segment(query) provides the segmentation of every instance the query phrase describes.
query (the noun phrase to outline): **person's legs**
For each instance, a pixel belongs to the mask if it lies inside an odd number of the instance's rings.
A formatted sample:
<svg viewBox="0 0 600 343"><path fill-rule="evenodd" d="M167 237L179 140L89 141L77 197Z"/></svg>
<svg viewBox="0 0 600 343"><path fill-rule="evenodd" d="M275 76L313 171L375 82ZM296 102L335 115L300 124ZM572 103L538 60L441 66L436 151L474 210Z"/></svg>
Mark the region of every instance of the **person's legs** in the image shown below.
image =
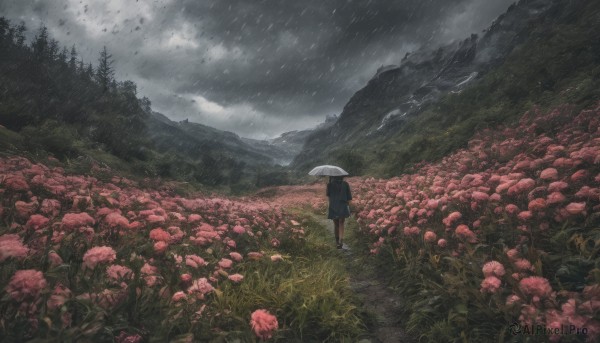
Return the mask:
<svg viewBox="0 0 600 343"><path fill-rule="evenodd" d="M341 217L343 218L339 218L338 232L339 238L339 243L337 243L341 246L343 245L344 229L345 218Z"/></svg>
<svg viewBox="0 0 600 343"><path fill-rule="evenodd" d="M339 244L340 237L339 234L339 219L337 218L335 219L333 219L334 227L334 232L336 243L336 245Z"/></svg>

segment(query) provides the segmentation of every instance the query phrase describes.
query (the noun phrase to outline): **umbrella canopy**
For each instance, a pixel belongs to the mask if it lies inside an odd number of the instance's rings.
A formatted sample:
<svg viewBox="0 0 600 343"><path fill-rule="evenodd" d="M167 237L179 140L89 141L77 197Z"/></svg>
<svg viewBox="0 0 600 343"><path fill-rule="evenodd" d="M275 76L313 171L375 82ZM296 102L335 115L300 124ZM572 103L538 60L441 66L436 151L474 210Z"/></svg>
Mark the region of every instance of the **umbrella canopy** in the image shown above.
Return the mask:
<svg viewBox="0 0 600 343"><path fill-rule="evenodd" d="M331 165L322 165L314 168L308 173L309 175L318 176L342 176L349 175L346 171L339 167Z"/></svg>

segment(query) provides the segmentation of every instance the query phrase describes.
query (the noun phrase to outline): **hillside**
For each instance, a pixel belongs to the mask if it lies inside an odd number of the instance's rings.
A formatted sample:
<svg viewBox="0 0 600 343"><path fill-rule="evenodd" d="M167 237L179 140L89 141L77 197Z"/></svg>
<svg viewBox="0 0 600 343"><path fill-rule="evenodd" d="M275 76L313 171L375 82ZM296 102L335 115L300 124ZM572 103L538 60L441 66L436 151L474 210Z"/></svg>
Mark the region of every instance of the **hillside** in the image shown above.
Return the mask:
<svg viewBox="0 0 600 343"><path fill-rule="evenodd" d="M364 251L374 256L381 271L391 276L390 286L406 300L401 316L408 333L425 342L499 342L504 341L597 342L600 335L600 152L600 107L598 103L581 112L568 105L546 111L532 110L519 117L518 124L475 132L467 147L445 156L440 161L420 164L412 170L390 179L356 178L352 185L355 209ZM530 329L534 326L548 330L541 339ZM580 330L556 330L562 325Z"/></svg>
<svg viewBox="0 0 600 343"><path fill-rule="evenodd" d="M568 102L585 108L599 98L600 46L596 33L600 28L600 5L595 1L560 1L524 0L512 6L489 27L481 37L477 35L436 49L424 48L405 57L398 67L389 67L382 70L351 98L344 108L337 123L330 128L313 133L291 166L301 172L318 163L340 163L354 174L366 173L383 176L395 175L409 165L422 160L435 160L456 149L465 145L475 129L514 121L517 115L527 110L534 104L545 107Z"/></svg>
<svg viewBox="0 0 600 343"><path fill-rule="evenodd" d="M0 50L4 53L0 63L0 122L6 129L0 138L2 146L35 154L51 154L62 160L83 157L138 176L155 176L240 190L251 188L258 182L265 183L282 182L268 177L269 173L282 174L280 168L275 165L272 151L265 151L246 143L237 135L199 124L186 122L177 123L153 111L148 98L138 98L137 85L131 81L119 81L114 78L113 60L106 47L101 51L97 66L82 61L75 47L61 49L58 42L51 37L44 26L39 29L30 43L25 40L26 27L14 25L0 17Z"/></svg>

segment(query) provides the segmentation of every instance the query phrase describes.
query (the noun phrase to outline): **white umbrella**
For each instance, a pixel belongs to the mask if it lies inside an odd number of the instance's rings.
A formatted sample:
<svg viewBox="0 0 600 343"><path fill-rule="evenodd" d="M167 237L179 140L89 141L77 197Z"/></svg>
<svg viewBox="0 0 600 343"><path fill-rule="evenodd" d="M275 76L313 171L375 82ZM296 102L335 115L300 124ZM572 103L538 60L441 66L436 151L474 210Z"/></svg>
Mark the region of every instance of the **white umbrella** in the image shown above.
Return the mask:
<svg viewBox="0 0 600 343"><path fill-rule="evenodd" d="M308 173L309 175L318 176L342 176L349 175L346 171L341 168L337 166L329 165L322 165L314 168Z"/></svg>

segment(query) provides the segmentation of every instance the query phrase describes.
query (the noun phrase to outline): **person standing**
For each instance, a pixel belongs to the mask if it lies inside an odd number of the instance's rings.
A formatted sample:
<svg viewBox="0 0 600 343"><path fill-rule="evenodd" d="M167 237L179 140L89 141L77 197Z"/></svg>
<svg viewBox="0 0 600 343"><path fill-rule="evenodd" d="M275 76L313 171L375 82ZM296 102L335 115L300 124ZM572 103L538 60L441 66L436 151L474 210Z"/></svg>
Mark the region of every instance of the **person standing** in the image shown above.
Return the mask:
<svg viewBox="0 0 600 343"><path fill-rule="evenodd" d="M329 202L328 219L332 219L334 223L334 231L337 248L339 249L343 248L344 227L345 221L350 215L350 209L349 204L352 199L350 188L348 183L343 180L343 176L331 176L327 185L326 195L328 196Z"/></svg>

